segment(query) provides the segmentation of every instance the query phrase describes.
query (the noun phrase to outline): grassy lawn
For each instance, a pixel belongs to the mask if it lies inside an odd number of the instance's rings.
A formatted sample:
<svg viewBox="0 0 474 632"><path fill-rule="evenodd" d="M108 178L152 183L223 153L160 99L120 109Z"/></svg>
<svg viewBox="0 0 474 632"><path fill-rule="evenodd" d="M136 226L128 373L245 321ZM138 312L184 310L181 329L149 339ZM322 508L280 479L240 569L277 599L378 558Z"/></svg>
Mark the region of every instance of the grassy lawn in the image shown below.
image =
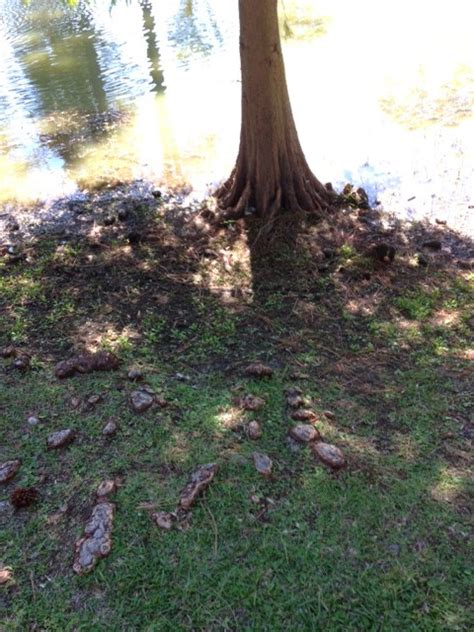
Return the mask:
<svg viewBox="0 0 474 632"><path fill-rule="evenodd" d="M151 220L143 243L133 247L112 232L100 247L85 241L42 240L27 247L27 259L11 265L0 259L0 341L31 353L31 368L25 372L10 370L10 359L0 360L0 462L19 457L23 463L16 477L0 488L0 563L11 568L12 579L0 588L1 630L331 630L436 631L472 629L469 588L472 583L469 470L472 433L472 274L441 253L430 254L428 265L417 265L421 229L399 227L391 236L398 253L392 265L373 262L364 249L374 235L368 231L355 240L356 212L303 230L267 253L250 247L252 230L234 225L208 239L205 232L185 236L158 211ZM121 484L111 500L116 504L111 553L88 575L78 576L72 570L74 544L91 514L97 484L113 477ZM325 440L343 449L347 466L335 473L316 460L310 449L287 440L291 420L285 402L285 389L298 385L320 419L317 426ZM174 511L182 488L198 464L218 462L219 473L178 530L162 531L151 521L150 510ZM111 348L122 360L119 370L56 379L53 364L81 349ZM126 377L129 367L141 367L146 385L169 403L137 415L129 406L129 396L138 386ZM35 486L40 498L32 507L13 511L8 498L17 486ZM70 427L77 432L76 440L67 448L46 450L46 438L51 432ZM244 377L244 367L257 358L274 368L273 378L261 380ZM270 456L274 465L270 479L257 474L251 457L255 449ZM266 405L257 412L245 412L238 404L238 396L249 393L265 398ZM244 428L251 419L259 420L264 434L256 442L249 439ZM459 248L471 246L444 228L440 237ZM105 438L101 431L111 416L119 423L115 437ZM38 415L40 424L29 426L27 416ZM87 406L90 395L101 395L100 402ZM321 254L329 244L335 251Z"/></svg>

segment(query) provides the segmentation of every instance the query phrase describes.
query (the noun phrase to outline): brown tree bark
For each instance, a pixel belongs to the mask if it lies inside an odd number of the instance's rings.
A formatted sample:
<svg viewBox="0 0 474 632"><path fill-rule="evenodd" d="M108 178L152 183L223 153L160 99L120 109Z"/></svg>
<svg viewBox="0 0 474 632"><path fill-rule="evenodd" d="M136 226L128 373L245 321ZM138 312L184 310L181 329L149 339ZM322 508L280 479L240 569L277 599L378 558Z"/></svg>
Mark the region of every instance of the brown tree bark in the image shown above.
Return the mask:
<svg viewBox="0 0 474 632"><path fill-rule="evenodd" d="M276 0L239 0L241 73L242 77L242 120L239 152L236 164L229 178L216 193L217 201L224 217L241 217L249 207L255 208L256 214L271 223L281 209L300 212L315 212L327 209L330 205L331 195L312 173L305 159L298 137L289 99L281 47Z"/></svg>

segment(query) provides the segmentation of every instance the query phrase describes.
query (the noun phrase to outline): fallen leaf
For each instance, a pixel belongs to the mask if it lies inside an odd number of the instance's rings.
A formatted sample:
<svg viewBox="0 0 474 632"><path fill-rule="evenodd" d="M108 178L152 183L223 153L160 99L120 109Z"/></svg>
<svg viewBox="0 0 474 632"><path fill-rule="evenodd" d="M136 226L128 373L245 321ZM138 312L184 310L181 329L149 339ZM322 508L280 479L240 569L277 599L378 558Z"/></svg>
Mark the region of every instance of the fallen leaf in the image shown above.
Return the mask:
<svg viewBox="0 0 474 632"><path fill-rule="evenodd" d="M260 438L262 435L262 430L260 424L256 421L252 421L248 424L247 429L247 433L248 437L252 440L256 440Z"/></svg>
<svg viewBox="0 0 474 632"><path fill-rule="evenodd" d="M257 362L251 364L245 369L244 374L249 377L263 378L264 377L271 377L273 374L273 369L270 367L261 363Z"/></svg>
<svg viewBox="0 0 474 632"><path fill-rule="evenodd" d="M4 483L14 477L18 471L21 465L21 461L18 459L14 459L16 460L11 460L0 464L0 483Z"/></svg>
<svg viewBox="0 0 474 632"><path fill-rule="evenodd" d="M315 412L309 409L299 409L294 411L291 416L293 420L300 421L306 421L311 423L315 423L319 420Z"/></svg>
<svg viewBox="0 0 474 632"><path fill-rule="evenodd" d="M119 365L119 359L111 352L102 350L95 353L83 353L58 363L55 368L55 375L60 379L70 377L78 373L88 373L96 371L105 371L117 369Z"/></svg>
<svg viewBox="0 0 474 632"><path fill-rule="evenodd" d="M315 440L321 437L317 429L315 429L313 425L307 424L299 424L289 429L289 433L292 438L298 441L303 443L307 443Z"/></svg>
<svg viewBox="0 0 474 632"><path fill-rule="evenodd" d="M13 572L11 567L0 567L0 585L3 585L9 582L13 577Z"/></svg>
<svg viewBox="0 0 474 632"><path fill-rule="evenodd" d="M265 400L262 398L248 394L239 400L240 405L244 410L251 411L255 411L259 410L265 406Z"/></svg>
<svg viewBox="0 0 474 632"><path fill-rule="evenodd" d="M186 510L190 508L197 498L210 484L218 470L218 465L215 463L210 463L205 465L199 466L197 470L191 474L190 480L181 493L179 503L182 508Z"/></svg>
<svg viewBox="0 0 474 632"><path fill-rule="evenodd" d="M334 445L323 442L319 442L312 445L311 448L314 454L324 463L335 469L339 469L345 465L345 459L343 454L341 450Z"/></svg>
<svg viewBox="0 0 474 632"><path fill-rule="evenodd" d="M50 449L55 449L66 446L73 442L76 435L74 430L70 429L65 429L50 434L47 439L47 447Z"/></svg>
<svg viewBox="0 0 474 632"><path fill-rule="evenodd" d="M101 482L96 491L96 496L99 498L104 497L115 492L117 490L117 486L116 481L109 479L110 480L105 480Z"/></svg>
<svg viewBox="0 0 474 632"><path fill-rule="evenodd" d="M175 517L172 513L168 512L160 511L152 514L152 519L158 527L164 530L169 530L172 528Z"/></svg>
<svg viewBox="0 0 474 632"><path fill-rule="evenodd" d="M111 534L112 530L115 506L113 503L102 501L97 503L93 509L91 517L85 526L83 537L76 541L73 568L74 572L81 575L90 572L94 567L99 559L106 556L110 553L112 544Z"/></svg>
<svg viewBox="0 0 474 632"><path fill-rule="evenodd" d="M272 471L273 463L270 457L265 454L258 452L254 452L252 456L256 470L265 477L269 477Z"/></svg>

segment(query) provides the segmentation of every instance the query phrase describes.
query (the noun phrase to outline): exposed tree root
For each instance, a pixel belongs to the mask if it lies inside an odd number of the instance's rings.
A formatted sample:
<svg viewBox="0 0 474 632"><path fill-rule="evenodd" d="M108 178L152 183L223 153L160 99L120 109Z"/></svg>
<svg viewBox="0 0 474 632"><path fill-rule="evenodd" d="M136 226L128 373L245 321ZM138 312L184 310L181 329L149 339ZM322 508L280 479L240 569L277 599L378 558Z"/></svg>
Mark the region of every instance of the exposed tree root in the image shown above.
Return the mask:
<svg viewBox="0 0 474 632"><path fill-rule="evenodd" d="M224 220L237 220L248 214L254 214L262 218L271 224L280 211L290 211L294 213L303 215L312 214L321 214L329 210L335 201L335 196L318 181L305 164L302 170L298 164L292 171L287 164L284 169L278 169L279 173L272 178L268 179L268 174L263 178L259 178L258 172L252 173L240 166L242 160L239 156L237 165L226 182L216 191L215 195L220 212L220 218Z"/></svg>

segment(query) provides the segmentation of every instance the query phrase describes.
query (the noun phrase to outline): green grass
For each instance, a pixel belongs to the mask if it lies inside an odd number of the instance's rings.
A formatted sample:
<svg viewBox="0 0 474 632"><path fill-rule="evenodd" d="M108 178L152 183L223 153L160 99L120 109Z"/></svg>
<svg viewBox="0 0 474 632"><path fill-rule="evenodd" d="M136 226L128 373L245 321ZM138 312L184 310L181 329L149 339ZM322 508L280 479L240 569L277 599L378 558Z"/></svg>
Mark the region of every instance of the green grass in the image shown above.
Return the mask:
<svg viewBox="0 0 474 632"><path fill-rule="evenodd" d="M351 416L337 409L337 425L323 424L325 436L346 448L351 467L337 477L316 463L306 449L291 453L285 440L288 423L283 414L284 375L278 375L270 382L248 384L249 391L266 396L268 404L259 417L265 432L257 447L275 459L274 480L261 480L254 470L250 454L257 446L222 424L220 414L231 406L228 382L211 376L190 384L169 383L163 391L174 405L165 413L154 410L138 417L128 410L125 391L116 391L110 376L75 378L70 391L80 396L105 391L105 399L92 414L71 412L63 400L67 387L46 379L43 371L18 381L17 389L28 379L28 395L17 401L19 391L9 388L2 431L11 439L7 456L21 454L24 463L17 483L38 486L38 470L48 472L39 503L5 528L1 537L8 565L13 567L16 583L6 621L7 629L25 629L35 621L45 629L101 629L171 630L178 629L289 629L287 619L290 612L292 629L314 629L314 625L340 629L383 629L468 629L467 595L469 578L462 534L463 517L452 504L433 499L432 488L448 486L463 495L466 481L444 469L441 434L453 425L447 417L451 399L441 400L430 372L413 370L398 379L402 392L389 403L396 412L397 437L389 456L370 449L373 430L359 432L352 448ZM89 577L78 578L71 573L71 547L92 505L93 491L102 478L119 475L125 478L117 497L113 552ZM189 473L197 464L216 460L222 465L216 480L193 512L190 528L185 532L160 533L145 512L136 508L140 502L155 502L160 509L172 510ZM47 452L43 446L48 432L71 425L79 431L79 441L62 452ZM101 436L101 429L111 413L119 417L119 434L108 444ZM25 418L30 409L41 410L46 419L43 425L25 431ZM274 500L263 520L257 517L260 508L251 500L254 495ZM48 526L48 517L67 503L67 512L56 526ZM162 385L166 377L160 374L155 386ZM312 395L325 397L315 388Z"/></svg>
<svg viewBox="0 0 474 632"><path fill-rule="evenodd" d="M436 290L429 293L416 293L406 296L398 298L395 302L396 305L404 315L413 320L426 318L432 315L439 297L439 291Z"/></svg>
<svg viewBox="0 0 474 632"><path fill-rule="evenodd" d="M374 271L373 286L349 289L359 299L373 291L378 301L371 314L356 313L347 300L349 285L340 288L336 270L333 283L315 280L306 255L297 283L316 293L274 290L237 309L198 287L169 284L163 291L161 268L146 282L129 262L80 281L69 275L67 293L54 268L54 249L47 247L33 265L7 269L2 282L8 305L0 325L0 342L21 342L34 351L33 368L25 374L3 371L0 398L0 461L18 457L24 462L16 479L0 490L2 502L16 485L33 485L41 491L38 504L15 513L1 512L0 561L13 569L13 581L0 592L2 630L122 630L127 631L222 630L440 631L472 629L469 593L472 577L468 546L470 489L467 443L464 433L472 407L466 351L471 345L472 297L466 281L441 271L427 280L422 270L405 279L402 290L384 287ZM119 476L112 552L86 577L77 577L72 570L73 546L90 514L99 481ZM325 439L343 449L348 467L334 474L317 462L307 448L294 450L285 439L290 422L285 410L285 388L298 384L321 417L319 427ZM60 382L53 376L53 360L68 356L79 332L90 333L94 326L117 335L104 341L120 354L123 366L116 372L82 375ZM188 529L161 532L140 504L153 502L158 510L173 510L190 473L200 464L216 461L221 465L217 477L193 509ZM127 366L141 365L148 384L171 404L139 415L132 413L127 400L136 386L126 379ZM55 452L44 449L49 432L72 426L79 434L72 446ZM270 362L276 371L270 381L243 379L241 367L255 358ZM234 399L245 392L265 397L266 406L256 414L239 411ZM268 480L255 473L252 451L263 451L274 460L274 476ZM70 408L71 397L85 398L99 392L104 397L91 412ZM255 443L246 438L244 425L253 418L262 423L263 437ZM111 415L119 421L119 431L111 441L102 438L102 428ZM429 321L441 309L457 311L456 321L439 324ZM296 303L301 297L315 308L316 316L300 312ZM65 266L80 264L81 249L70 249ZM151 268L164 257L150 248L146 255ZM25 421L30 413L40 414L43 423L30 428ZM171 300L166 308L153 297L158 290ZM323 416L325 408L336 413L334 421ZM41 270L42 292L35 288ZM400 315L412 325L406 329Z"/></svg>

